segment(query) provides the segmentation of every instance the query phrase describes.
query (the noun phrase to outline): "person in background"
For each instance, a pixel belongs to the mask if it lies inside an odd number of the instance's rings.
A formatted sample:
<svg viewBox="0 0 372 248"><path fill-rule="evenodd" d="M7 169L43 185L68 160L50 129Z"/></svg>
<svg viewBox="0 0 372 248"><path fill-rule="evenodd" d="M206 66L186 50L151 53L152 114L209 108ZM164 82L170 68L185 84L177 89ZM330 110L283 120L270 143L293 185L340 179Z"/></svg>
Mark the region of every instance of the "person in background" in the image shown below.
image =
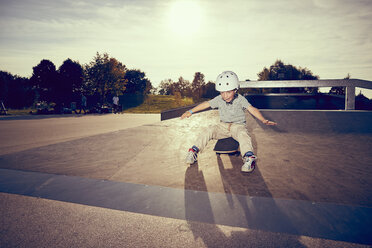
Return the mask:
<svg viewBox="0 0 372 248"><path fill-rule="evenodd" d="M84 114L88 113L87 112L87 99L85 95L83 93L81 96L81 101L79 113L80 115L83 109L84 110Z"/></svg>
<svg viewBox="0 0 372 248"><path fill-rule="evenodd" d="M118 113L119 109L119 98L116 94L113 98L113 110L115 114Z"/></svg>

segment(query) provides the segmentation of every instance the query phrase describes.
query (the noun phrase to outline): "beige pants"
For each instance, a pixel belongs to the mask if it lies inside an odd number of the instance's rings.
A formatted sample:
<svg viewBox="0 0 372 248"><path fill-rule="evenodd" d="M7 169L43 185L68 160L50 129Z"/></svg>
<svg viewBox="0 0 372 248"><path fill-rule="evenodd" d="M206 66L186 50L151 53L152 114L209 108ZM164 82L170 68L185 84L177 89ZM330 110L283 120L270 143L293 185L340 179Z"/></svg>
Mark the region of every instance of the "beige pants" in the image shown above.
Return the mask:
<svg viewBox="0 0 372 248"><path fill-rule="evenodd" d="M249 151L253 152L253 148L251 138L248 134L244 124L228 123L221 122L215 126L211 126L207 128L199 135L195 146L199 148L200 151L202 151L211 139L220 139L225 138L232 137L239 142L241 155L244 156L245 153Z"/></svg>

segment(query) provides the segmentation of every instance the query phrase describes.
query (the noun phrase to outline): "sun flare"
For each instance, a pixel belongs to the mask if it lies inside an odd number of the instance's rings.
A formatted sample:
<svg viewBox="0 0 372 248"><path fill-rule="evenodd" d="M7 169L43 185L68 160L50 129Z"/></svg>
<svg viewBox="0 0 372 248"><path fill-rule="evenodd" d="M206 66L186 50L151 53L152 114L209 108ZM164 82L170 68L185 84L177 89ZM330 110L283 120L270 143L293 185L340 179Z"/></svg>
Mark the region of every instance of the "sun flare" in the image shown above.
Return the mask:
<svg viewBox="0 0 372 248"><path fill-rule="evenodd" d="M197 2L191 1L176 1L172 6L170 11L169 22L170 27L172 31L180 35L186 36L191 35L195 33L200 29L202 16L201 12L201 8Z"/></svg>

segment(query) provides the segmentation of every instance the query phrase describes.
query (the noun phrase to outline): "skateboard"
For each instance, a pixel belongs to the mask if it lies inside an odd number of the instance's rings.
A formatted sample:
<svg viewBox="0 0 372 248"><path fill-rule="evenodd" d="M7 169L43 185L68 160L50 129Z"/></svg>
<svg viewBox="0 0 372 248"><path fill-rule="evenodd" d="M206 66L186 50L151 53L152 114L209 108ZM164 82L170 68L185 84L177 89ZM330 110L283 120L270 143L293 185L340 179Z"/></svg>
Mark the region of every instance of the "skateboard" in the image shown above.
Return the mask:
<svg viewBox="0 0 372 248"><path fill-rule="evenodd" d="M230 138L219 139L216 144L214 148L214 152L215 151L217 155L224 154L232 154L236 155L236 156L240 154L239 147L239 142L232 138L232 137L228 137Z"/></svg>

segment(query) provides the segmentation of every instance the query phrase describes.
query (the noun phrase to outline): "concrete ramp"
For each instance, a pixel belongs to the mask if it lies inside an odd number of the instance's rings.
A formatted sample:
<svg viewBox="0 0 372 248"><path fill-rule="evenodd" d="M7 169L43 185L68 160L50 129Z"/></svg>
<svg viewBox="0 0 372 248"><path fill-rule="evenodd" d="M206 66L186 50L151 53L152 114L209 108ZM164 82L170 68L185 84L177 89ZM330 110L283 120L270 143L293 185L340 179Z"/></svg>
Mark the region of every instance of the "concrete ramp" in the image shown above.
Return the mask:
<svg viewBox="0 0 372 248"><path fill-rule="evenodd" d="M256 229L272 232L281 232L281 222L285 220L286 225L282 232L292 234L366 244L371 244L371 229L350 230L343 224L370 226L372 202L372 136L366 124L358 124L354 120L363 120L371 124L371 114L342 116L337 113L329 115L323 112L311 113L292 111L286 113L273 111L262 111L266 117L278 122L278 126L272 127L263 126L247 114L247 124L258 158L256 170L250 174L243 174L239 171L243 161L238 157L225 155L217 156L213 150L215 141L211 141L199 157L198 163L190 167L184 163L186 153L200 132L219 121L217 111L207 111L183 120L177 118L133 128L86 137L0 156L0 168L16 179L18 176L17 171L28 174L20 176L31 179L30 190L8 191L4 189L23 187L17 184L13 187L7 176L2 178L0 184L0 191L35 196L39 195L26 192L41 192L50 187L46 194L52 196L56 200L72 199L65 195L67 191L76 192L80 185L89 185L83 187L81 193L86 197L86 202L73 201L82 204L96 204L94 199L98 197L98 206L105 207L105 194L114 197L112 205L118 204L126 211L136 211L136 205L144 213L164 216L157 212L168 202L177 209L165 216L171 218L183 218L192 222L196 221ZM354 230L349 236L340 235ZM311 225L311 217L318 219ZM79 194L74 194L73 199L79 199ZM262 223L267 216L269 223ZM180 203L171 199L183 199ZM162 200L151 199L151 195ZM59 182L54 187L52 182ZM343 221L339 216L346 216ZM310 223L305 227L302 223ZM336 125L342 119L342 124ZM359 125L361 132L357 132Z"/></svg>
<svg viewBox="0 0 372 248"><path fill-rule="evenodd" d="M211 141L206 148L199 156L197 167L203 174L204 182L198 182L198 179L189 178L189 189L256 196L340 203L372 206L372 171L371 166L372 135L357 133L339 133L289 132L290 126L281 124L282 116L273 119L279 122L277 127L263 127L248 115L247 120L255 150L258 157L257 168L252 174L246 175L239 172L242 162L241 157L224 155L218 156L212 151L215 141ZM116 181L179 188L185 188L185 175L188 167L184 162L188 148L192 146L199 132L218 122L218 111L207 111L183 120L177 118L129 129L93 136L0 156L0 168L39 172L63 175L76 176ZM293 126L298 130L302 126Z"/></svg>

